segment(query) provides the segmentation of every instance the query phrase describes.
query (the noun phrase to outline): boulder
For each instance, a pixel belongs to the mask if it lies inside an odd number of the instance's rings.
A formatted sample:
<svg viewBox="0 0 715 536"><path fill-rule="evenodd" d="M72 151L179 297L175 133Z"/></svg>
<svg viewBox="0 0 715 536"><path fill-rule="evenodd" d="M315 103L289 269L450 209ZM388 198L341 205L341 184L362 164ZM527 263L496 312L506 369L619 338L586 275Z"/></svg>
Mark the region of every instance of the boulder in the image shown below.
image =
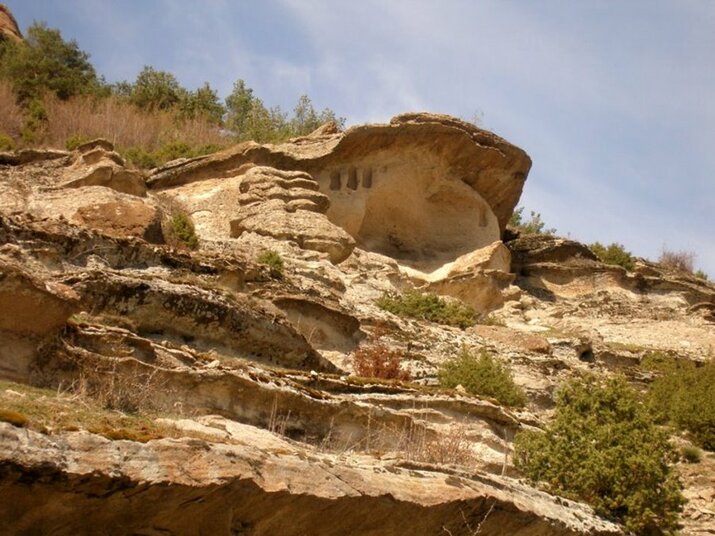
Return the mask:
<svg viewBox="0 0 715 536"><path fill-rule="evenodd" d="M97 186L85 186L70 193L66 190L38 193L32 197L29 203L28 211L39 217L52 218L63 218L73 223L92 229L96 229L113 236L121 237L134 236L156 243L163 243L160 214L158 207L154 201L118 192L108 188Z"/></svg>
<svg viewBox="0 0 715 536"><path fill-rule="evenodd" d="M119 154L113 151L113 145L108 141L99 139L80 145L76 151L74 162L65 170L63 182L60 187L67 188L78 188L86 186L102 186L127 194L141 197L146 196L146 185L142 174L137 170L126 169L124 160Z"/></svg>

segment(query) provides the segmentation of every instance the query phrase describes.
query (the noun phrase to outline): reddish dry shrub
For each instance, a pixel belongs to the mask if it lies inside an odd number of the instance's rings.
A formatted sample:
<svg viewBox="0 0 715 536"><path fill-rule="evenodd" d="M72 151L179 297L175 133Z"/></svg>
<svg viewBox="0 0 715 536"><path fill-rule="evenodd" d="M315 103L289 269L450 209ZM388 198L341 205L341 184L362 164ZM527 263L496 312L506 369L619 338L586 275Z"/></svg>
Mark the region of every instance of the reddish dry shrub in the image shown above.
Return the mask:
<svg viewBox="0 0 715 536"><path fill-rule="evenodd" d="M679 251L673 251L664 248L661 254L658 262L664 267L685 272L692 273L694 269L694 261L696 256L694 252L687 251L683 250Z"/></svg>
<svg viewBox="0 0 715 536"><path fill-rule="evenodd" d="M102 137L111 141L118 147L140 147L147 151L153 151L168 143L179 141L190 141L193 145L200 146L224 143L225 141L216 125L201 119L190 119L178 121L175 115L168 111L150 111L140 110L124 99L112 96L101 98L89 96L80 96L64 101L48 94L43 101L47 116L47 124L43 134L43 142L55 146L64 146L69 138L89 138Z"/></svg>
<svg viewBox="0 0 715 536"><path fill-rule="evenodd" d="M382 342L378 340L358 349L353 355L353 365L357 376L386 379L393 379L405 381L411 380L411 376L409 372L401 368L401 364L403 357L402 353L398 350L390 349Z"/></svg>

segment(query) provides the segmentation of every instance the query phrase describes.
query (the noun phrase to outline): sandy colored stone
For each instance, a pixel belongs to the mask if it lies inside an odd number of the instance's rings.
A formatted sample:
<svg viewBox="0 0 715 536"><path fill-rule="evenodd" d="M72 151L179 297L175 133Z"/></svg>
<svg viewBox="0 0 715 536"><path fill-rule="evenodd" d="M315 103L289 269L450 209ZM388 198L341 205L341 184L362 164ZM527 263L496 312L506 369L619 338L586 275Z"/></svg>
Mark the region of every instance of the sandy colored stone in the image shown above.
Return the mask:
<svg viewBox="0 0 715 536"><path fill-rule="evenodd" d="M18 25L13 15L8 8L4 4L0 4L0 40L7 39L17 42L21 42L23 38Z"/></svg>
<svg viewBox="0 0 715 536"><path fill-rule="evenodd" d="M0 423L0 443L4 467L4 498L0 510L0 519L6 529L18 532L42 531L57 534L81 534L89 527L105 527L107 534L139 533L149 530L175 534L200 533L226 535L249 529L253 535L313 535L358 534L370 535L437 534L444 527L454 534L464 533L463 526L483 521L484 534L545 535L620 535L619 527L596 518L583 506L552 498L509 479L483 475L473 477L386 465L379 467L356 460L350 465L337 464L332 456L297 453L288 443L283 448L258 440L250 445L217 445L194 440L161 440L143 444L125 441L113 442L88 433L72 433L50 438ZM31 487L23 483L22 474L37 473L39 481ZM107 489L117 490L109 496L102 492Z"/></svg>
<svg viewBox="0 0 715 536"><path fill-rule="evenodd" d="M66 189L53 192L44 192L34 195L30 202L28 211L40 217L62 218L88 228L101 230L111 235L120 236L136 236L155 243L163 242L159 209L154 201L118 192L112 189L98 186L86 186L79 189Z"/></svg>
<svg viewBox="0 0 715 536"><path fill-rule="evenodd" d="M529 157L521 150L491 133L454 118L431 114L407 114L394 118L388 125L369 125L354 127L343 133L327 134L330 130L275 146L248 142L217 154L157 170L148 180L150 187L162 190L191 182L230 176L242 165L250 163L286 170L306 171L318 182L321 192L331 198L327 218L354 238L359 247L388 255L423 271L433 271L446 263L498 240L517 201L531 164Z"/></svg>
<svg viewBox="0 0 715 536"><path fill-rule="evenodd" d="M146 196L146 185L142 174L138 171L126 168L123 158L118 154L114 152L112 144L104 140L95 140L79 146L75 153L74 162L65 171L61 188L80 188L86 186L103 186L122 193L142 197Z"/></svg>

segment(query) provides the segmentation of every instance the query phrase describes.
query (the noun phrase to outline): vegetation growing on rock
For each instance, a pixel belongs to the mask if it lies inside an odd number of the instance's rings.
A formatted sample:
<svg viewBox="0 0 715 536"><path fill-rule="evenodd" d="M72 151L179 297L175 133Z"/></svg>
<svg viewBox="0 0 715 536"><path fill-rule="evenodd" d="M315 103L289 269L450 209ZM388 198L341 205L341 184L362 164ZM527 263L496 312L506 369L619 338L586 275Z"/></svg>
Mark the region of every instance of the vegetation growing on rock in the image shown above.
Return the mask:
<svg viewBox="0 0 715 536"><path fill-rule="evenodd" d="M524 214L523 216L524 207L518 207L512 214L509 223L510 225L521 233L526 234L549 235L553 235L557 232L555 228L547 228L545 223L542 219L541 214L531 210L529 219L525 219Z"/></svg>
<svg viewBox="0 0 715 536"><path fill-rule="evenodd" d="M591 250L600 260L606 264L621 266L630 272L635 266L634 260L630 252L626 250L623 245L614 242L607 246L605 246L599 242L595 242L589 246Z"/></svg>
<svg viewBox="0 0 715 536"><path fill-rule="evenodd" d="M386 294L377 300L376 304L382 309L399 316L431 321L437 323L459 327L463 329L477 323L478 315L473 308L459 301L449 301L432 293L422 293L415 291L411 291L401 294Z"/></svg>
<svg viewBox="0 0 715 536"><path fill-rule="evenodd" d="M280 254L274 250L265 250L259 254L255 261L258 263L267 266L275 276L282 276L284 269L284 261Z"/></svg>
<svg viewBox="0 0 715 536"><path fill-rule="evenodd" d="M402 367L403 354L398 350L389 348L385 343L378 339L368 344L362 346L355 351L352 358L355 372L358 376L394 380L409 381L411 377L410 373Z"/></svg>
<svg viewBox="0 0 715 536"><path fill-rule="evenodd" d="M511 373L507 367L483 348L476 353L463 346L458 355L446 361L440 368L438 374L440 385L449 388L454 388L461 385L469 394L491 397L508 406L524 406L526 399L523 390L514 383Z"/></svg>
<svg viewBox="0 0 715 536"><path fill-rule="evenodd" d="M682 250L676 251L664 247L658 260L659 264L669 269L689 273L693 273L694 269L695 253L691 251Z"/></svg>
<svg viewBox="0 0 715 536"><path fill-rule="evenodd" d="M678 360L661 356L653 368L661 373L651 386L648 395L648 406L659 422L671 424L690 433L697 443L708 450L715 450L715 387L715 362L711 361L699 368L692 361ZM651 357L649 361L655 361L656 357Z"/></svg>
<svg viewBox="0 0 715 536"><path fill-rule="evenodd" d="M193 250L198 248L199 242L193 223L189 215L185 211L177 210L171 215L167 235L167 242L173 245L186 247Z"/></svg>
<svg viewBox="0 0 715 536"><path fill-rule="evenodd" d="M242 79L237 81L231 94L222 102L216 91L207 83L194 90L183 88L172 73L145 66L133 82L106 83L96 72L87 53L80 49L76 41L66 41L58 30L47 27L44 23L33 23L28 29L25 41L0 40L0 117L4 132L13 142L3 141L6 149L18 144L29 146L44 143L62 146L77 135L88 139L100 137L110 139L135 166L147 168L156 167L174 158L195 156L237 141L276 142L307 134L325 122L332 121L341 129L346 121L328 108L317 111L308 95L300 95L291 116L277 107L267 108Z"/></svg>
<svg viewBox="0 0 715 536"><path fill-rule="evenodd" d="M624 522L627 529L637 534L650 534L675 531L679 514L685 501L681 493L681 486L671 466L676 457L667 440L667 433L658 427L636 392L622 377L601 381L592 376L565 384L557 394L555 416L543 432L526 431L518 434L515 444L515 464L530 480L544 482L551 492L590 503L599 514Z"/></svg>

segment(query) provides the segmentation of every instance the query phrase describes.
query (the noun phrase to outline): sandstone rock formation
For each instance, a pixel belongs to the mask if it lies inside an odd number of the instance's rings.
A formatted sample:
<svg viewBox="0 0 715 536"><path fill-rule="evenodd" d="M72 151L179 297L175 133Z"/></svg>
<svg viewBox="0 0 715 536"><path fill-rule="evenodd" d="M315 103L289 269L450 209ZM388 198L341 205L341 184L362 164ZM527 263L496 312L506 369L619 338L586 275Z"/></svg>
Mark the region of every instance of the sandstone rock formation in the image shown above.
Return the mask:
<svg viewBox="0 0 715 536"><path fill-rule="evenodd" d="M0 182L0 213L25 212L39 218L63 219L91 228L99 229L116 236L137 236L154 243L164 242L161 226L161 210L154 200L145 198L146 188L141 173L126 169L123 161L108 142L98 140L81 146L75 153L47 150L23 150L16 153L9 153L0 163L10 166Z"/></svg>
<svg viewBox="0 0 715 536"><path fill-rule="evenodd" d="M41 352L44 345L63 328L71 314L79 310L79 302L77 294L69 287L42 278L36 266L29 267L23 266L22 249L6 244L0 247L0 308L3 312L0 318L0 377L28 381L32 364Z"/></svg>
<svg viewBox="0 0 715 536"><path fill-rule="evenodd" d="M75 160L65 173L65 181L61 186L69 188L76 188L84 186L104 186L122 193L142 197L146 195L146 186L140 172L134 170L126 169L126 164L121 156L115 152L112 144L103 140L96 140L82 144L77 148Z"/></svg>
<svg viewBox="0 0 715 536"><path fill-rule="evenodd" d="M343 133L320 133L277 146L260 146L254 143L246 143L224 152L160 169L147 180L151 188L161 190L202 180L234 176L241 166L250 163L285 170L299 170L308 173L318 182L321 192L329 197L328 219L349 233L361 248L385 254L426 271L430 271L498 240L518 199L531 164L527 154L494 135L454 118L430 114L407 114L393 118L389 125L370 125L352 128Z"/></svg>
<svg viewBox="0 0 715 536"><path fill-rule="evenodd" d="M0 40L7 39L17 42L22 41L22 34L14 17L8 8L4 4L0 4Z"/></svg>
<svg viewBox="0 0 715 536"><path fill-rule="evenodd" d="M512 460L512 442L518 430L541 426L553 407L555 389L565 380L587 373L622 373L641 383L652 381L638 366L644 355L655 350L694 360L712 359L715 337L710 313L715 310L715 286L640 260L632 272L603 264L582 244L552 237L521 237L502 243L503 229L519 196L530 162L524 152L490 133L445 116L406 113L387 124L356 127L342 133L330 125L280 145L243 144L214 155L175 162L144 177L128 167L107 142L95 141L74 151L38 151L0 154L0 421L0 468L0 526L11 533L80 534L101 525L111 534L517 534L621 534L621 527L595 516L587 506L546 494L520 479ZM529 399L526 408L511 410L493 400L437 387L437 367L464 347L489 350L510 369ZM375 304L383 294L411 289L427 290L472 303L494 323L462 329L387 313ZM354 352L378 340L399 355L414 379L411 383L354 377ZM701 534L715 526L709 477L683 469L687 495L692 498L684 519L683 534ZM190 214L201 241L197 251L166 246L160 224L176 207ZM257 261L263 250L279 251L285 266L280 274ZM137 433L103 424L119 418L133 422ZM75 421L62 420L75 407L83 408ZM703 472L715 464L715 456L708 453Z"/></svg>
<svg viewBox="0 0 715 536"><path fill-rule="evenodd" d="M268 167L243 166L236 171L236 175L228 178L209 180L164 192L165 196L180 202L192 215L200 236L205 239L239 238L245 233L272 237L278 240L295 242L300 248L326 253L333 263L339 263L349 256L355 245L354 239L342 229L329 221L324 215L330 204L329 198L318 191L318 184L305 172L283 171Z"/></svg>
<svg viewBox="0 0 715 536"><path fill-rule="evenodd" d="M592 518L587 510L573 502L568 510L545 494L497 477L474 478L467 475L439 473L425 468L378 465L370 460L357 460L349 466L338 465L334 456L308 454L290 442L278 440L269 433L257 434L253 428L232 424L227 430L238 443L230 445L218 445L190 440L164 440L148 443L114 442L86 433L69 433L51 440L39 434L0 424L0 450L3 454L4 498L0 510L0 519L11 520L4 528L20 533L38 529L55 534L83 534L89 526L105 528L105 534L122 534L151 531L173 534L203 533L219 535L246 532L255 535L296 535L378 534L383 535L465 533L469 526L480 526L483 534L546 535L608 535L621 533L616 525ZM57 510L84 513L72 519L56 515ZM24 481L27 474L35 474L39 483L29 487ZM201 457L195 455L198 446L203 451Z"/></svg>

